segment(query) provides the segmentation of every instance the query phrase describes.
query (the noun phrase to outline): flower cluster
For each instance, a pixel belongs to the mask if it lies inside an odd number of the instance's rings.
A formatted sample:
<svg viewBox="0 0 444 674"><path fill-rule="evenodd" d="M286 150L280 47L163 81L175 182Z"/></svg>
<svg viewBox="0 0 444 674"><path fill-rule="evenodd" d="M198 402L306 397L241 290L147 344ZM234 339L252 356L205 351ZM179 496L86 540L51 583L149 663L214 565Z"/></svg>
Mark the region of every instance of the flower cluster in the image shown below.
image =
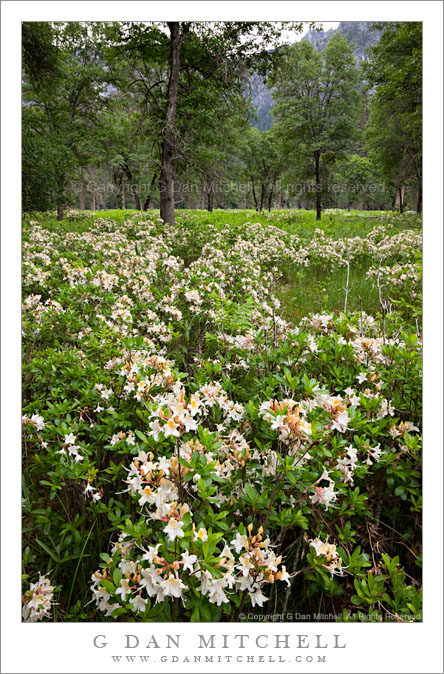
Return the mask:
<svg viewBox="0 0 444 674"><path fill-rule="evenodd" d="M337 499L337 492L334 491L335 483L333 479L329 476L329 472L325 468L322 474L312 486L315 493L309 497L314 506L318 503L325 506L325 510L328 511L329 507L334 507L333 505ZM326 485L320 486L320 482L326 482Z"/></svg>
<svg viewBox="0 0 444 674"><path fill-rule="evenodd" d="M241 528L231 540L223 543L222 549L214 549L211 570L206 560L204 544L212 537L203 527L196 532L193 525L190 547L182 551L170 548L168 543L176 540L176 527L172 527L171 520L165 530L168 534L168 542L136 547L133 541L114 549L114 556L108 558L106 566L92 574L91 592L98 608L109 616L117 617L119 609L127 602L135 613L144 612L150 607L150 598L157 604L166 601L169 597L180 599L186 604L188 595L191 588L210 603L219 606L230 603L230 596L240 591L248 596L252 607L262 607L269 599L263 591L278 580L290 584L290 576L282 562L282 557L276 555L268 538L263 539L263 527L253 534L253 524Z"/></svg>
<svg viewBox="0 0 444 674"><path fill-rule="evenodd" d="M23 600L22 619L26 622L36 622L51 617L51 611L53 604L53 600L54 588L51 584L50 580L44 575L39 574L39 579L35 583L31 583L29 588L23 596Z"/></svg>
<svg viewBox="0 0 444 674"><path fill-rule="evenodd" d="M410 299L414 299L421 291L422 277L421 268L419 264L409 262L402 264L397 264L380 267L370 267L367 273L367 278L376 280L384 291L392 297L406 296Z"/></svg>
<svg viewBox="0 0 444 674"><path fill-rule="evenodd" d="M262 403L259 409L259 413L264 419L270 423L272 430L278 430L279 436L279 440L290 448L290 453L294 453L302 447L308 441L311 434L311 424L307 422L305 416L308 409L291 399L286 399L282 401L270 400Z"/></svg>
<svg viewBox="0 0 444 674"><path fill-rule="evenodd" d="M84 456L79 453L80 446L76 444L76 436L72 433L65 435L64 442L62 448L58 453L66 456L70 456L74 457L75 462L84 461Z"/></svg>
<svg viewBox="0 0 444 674"><path fill-rule="evenodd" d="M34 413L31 417L25 416L27 415L22 416L22 423L29 425L37 431L42 431L45 426L44 418L40 415Z"/></svg>
<svg viewBox="0 0 444 674"><path fill-rule="evenodd" d="M310 540L310 544L315 550L316 556L320 557L321 556L325 557L326 562L322 565L333 575L343 576L342 560L339 555L335 544L328 543L328 537L325 542L317 537L314 539Z"/></svg>

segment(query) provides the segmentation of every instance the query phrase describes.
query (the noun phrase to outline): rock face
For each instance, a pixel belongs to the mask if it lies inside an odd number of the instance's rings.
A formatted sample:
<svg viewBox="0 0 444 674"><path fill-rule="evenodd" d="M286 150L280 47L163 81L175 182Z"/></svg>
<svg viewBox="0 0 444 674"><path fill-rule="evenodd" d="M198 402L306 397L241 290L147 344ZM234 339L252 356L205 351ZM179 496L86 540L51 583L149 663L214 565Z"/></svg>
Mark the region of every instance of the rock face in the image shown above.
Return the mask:
<svg viewBox="0 0 444 674"><path fill-rule="evenodd" d="M263 78L259 74L255 73L250 79L251 94L253 105L257 119L251 121L252 125L262 131L270 129L273 123L272 109L274 105L274 102L271 93L272 90L268 89Z"/></svg>
<svg viewBox="0 0 444 674"><path fill-rule="evenodd" d="M319 52L324 48L334 33L338 32L346 37L351 45L358 65L368 58L369 47L374 46L379 42L381 31L371 29L374 22L352 21L340 22L338 29L330 29L326 31L311 30L301 39L308 40ZM274 103L270 91L266 86L264 79L256 73L250 81L252 100L256 115L258 119L252 120L252 124L262 131L270 129L273 122L272 110Z"/></svg>
<svg viewBox="0 0 444 674"><path fill-rule="evenodd" d="M324 48L333 34L337 32L345 36L353 47L354 54L358 64L359 64L368 57L368 51L369 47L374 46L379 42L381 30L371 30L374 22L352 21L347 22L341 22L336 30L330 29L327 31L319 31L311 30L301 39L308 40L319 52Z"/></svg>

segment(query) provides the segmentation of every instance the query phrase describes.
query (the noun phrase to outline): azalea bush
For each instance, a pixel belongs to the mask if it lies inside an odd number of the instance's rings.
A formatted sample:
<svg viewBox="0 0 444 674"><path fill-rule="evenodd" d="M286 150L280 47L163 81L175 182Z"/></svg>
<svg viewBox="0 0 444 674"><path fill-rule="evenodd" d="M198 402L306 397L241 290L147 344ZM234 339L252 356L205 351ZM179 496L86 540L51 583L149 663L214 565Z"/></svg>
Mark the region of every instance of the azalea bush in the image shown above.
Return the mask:
<svg viewBox="0 0 444 674"><path fill-rule="evenodd" d="M153 214L127 213L86 218L76 214L58 228L48 214L25 220L23 233L23 459L24 618L69 621L237 621L255 612L267 620L290 613L337 615L338 620L421 620L421 341L417 285L421 270L417 254L421 241L417 221L379 223L362 236L337 237L317 228L310 237L288 232L285 222L207 223L184 213L176 226L166 225ZM353 312L323 309L322 302L294 323L283 310L281 290L300 274L341 274L351 264L374 284L374 304ZM404 303L415 302L415 315Z"/></svg>

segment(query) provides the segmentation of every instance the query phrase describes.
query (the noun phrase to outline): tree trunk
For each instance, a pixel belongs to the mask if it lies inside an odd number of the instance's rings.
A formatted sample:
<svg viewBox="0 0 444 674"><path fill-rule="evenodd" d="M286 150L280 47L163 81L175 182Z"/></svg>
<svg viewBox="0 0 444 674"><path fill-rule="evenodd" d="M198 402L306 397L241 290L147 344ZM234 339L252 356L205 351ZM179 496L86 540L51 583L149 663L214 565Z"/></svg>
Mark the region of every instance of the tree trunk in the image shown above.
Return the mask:
<svg viewBox="0 0 444 674"><path fill-rule="evenodd" d="M418 163L415 162L415 169L417 180L418 189L417 196L417 205L416 210L419 215L422 211L422 162L420 159Z"/></svg>
<svg viewBox="0 0 444 674"><path fill-rule="evenodd" d="M403 212L403 208L404 194L405 188L399 185L396 198L396 205L397 207L398 205L400 214L404 213Z"/></svg>
<svg viewBox="0 0 444 674"><path fill-rule="evenodd" d="M320 173L320 153L318 150L315 154L315 163L316 185L316 219L317 221L321 220L321 196Z"/></svg>
<svg viewBox="0 0 444 674"><path fill-rule="evenodd" d="M57 200L56 205L57 211L57 215L56 217L57 221L62 221L64 215L65 195L64 188L65 182L65 178L62 174L57 177Z"/></svg>
<svg viewBox="0 0 444 674"><path fill-rule="evenodd" d="M121 190L121 202L120 209L125 211L126 205L125 184L122 181Z"/></svg>
<svg viewBox="0 0 444 674"><path fill-rule="evenodd" d="M361 193L359 199L359 210L363 211L364 201L364 195L365 194Z"/></svg>
<svg viewBox="0 0 444 674"><path fill-rule="evenodd" d="M213 210L213 194L211 188L207 193L207 210L210 212L214 211Z"/></svg>
<svg viewBox="0 0 444 674"><path fill-rule="evenodd" d="M85 210L85 191L84 172L84 168L81 168L80 185L79 200L80 204L80 208L81 210Z"/></svg>
<svg viewBox="0 0 444 674"><path fill-rule="evenodd" d="M95 188L94 175L94 171L93 167L89 166L88 168L89 182L89 186L88 184L89 189L90 199L90 208L91 212L96 210Z"/></svg>
<svg viewBox="0 0 444 674"><path fill-rule="evenodd" d="M262 212L264 206L265 194L265 190L266 188L264 183L262 183L261 186L260 205L260 212Z"/></svg>
<svg viewBox="0 0 444 674"><path fill-rule="evenodd" d="M271 212L272 199L273 195L274 187L274 183L273 183L270 190L268 204L268 212Z"/></svg>
<svg viewBox="0 0 444 674"><path fill-rule="evenodd" d="M141 211L141 206L140 198L137 187L132 181L133 181L132 173L127 163L123 167L124 170L129 182L133 196L136 210Z"/></svg>
<svg viewBox="0 0 444 674"><path fill-rule="evenodd" d="M396 189L394 195L392 192L391 201L391 210L394 211L396 210L397 200L397 191Z"/></svg>
<svg viewBox="0 0 444 674"><path fill-rule="evenodd" d="M258 211L258 204L256 195L255 191L254 182L253 176L251 176L251 180L253 199L254 197L255 210Z"/></svg>
<svg viewBox="0 0 444 674"><path fill-rule="evenodd" d="M83 182L82 180L80 187L79 199L80 203L80 208L81 210L85 210L85 187Z"/></svg>
<svg viewBox="0 0 444 674"><path fill-rule="evenodd" d="M418 214L422 213L422 181L420 178L418 181L418 192L417 203L417 207L416 209Z"/></svg>
<svg viewBox="0 0 444 674"><path fill-rule="evenodd" d="M277 195L276 207L278 210L282 209L282 191L280 190Z"/></svg>
<svg viewBox="0 0 444 674"><path fill-rule="evenodd" d="M171 224L175 223L174 181L176 176L177 164L175 133L175 127L180 69L180 54L184 36L180 31L180 22L168 22L170 34L171 52L170 72L167 95L167 104L165 114L164 134L163 135L161 169L159 182L160 196L160 216L164 222Z"/></svg>
<svg viewBox="0 0 444 674"><path fill-rule="evenodd" d="M146 211L153 208L151 190L154 186L156 182L157 178L156 174L154 174L150 185L150 192L147 196L143 205L143 211Z"/></svg>

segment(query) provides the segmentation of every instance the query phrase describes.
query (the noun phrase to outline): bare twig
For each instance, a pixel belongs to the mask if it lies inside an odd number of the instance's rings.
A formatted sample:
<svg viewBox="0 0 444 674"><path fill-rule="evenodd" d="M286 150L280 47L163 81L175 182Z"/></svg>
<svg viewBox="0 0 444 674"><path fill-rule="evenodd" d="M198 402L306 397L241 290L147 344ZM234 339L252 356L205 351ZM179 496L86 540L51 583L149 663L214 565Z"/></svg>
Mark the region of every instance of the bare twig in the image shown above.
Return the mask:
<svg viewBox="0 0 444 674"><path fill-rule="evenodd" d="M265 317L264 300L263 295L261 295L262 313L263 320L264 338L266 357L266 363L265 361L266 369L266 374L268 378L269 372L269 362L268 341L266 323Z"/></svg>
<svg viewBox="0 0 444 674"><path fill-rule="evenodd" d="M183 495L182 474L181 470L180 457L179 442L177 438L176 440L176 454L178 463L179 489L179 500L182 501Z"/></svg>
<svg viewBox="0 0 444 674"><path fill-rule="evenodd" d="M383 326L383 342L386 346L386 341L385 320L387 312L387 303L385 299L382 294L382 289L380 280L381 259L378 266L377 283L379 299L382 311Z"/></svg>
<svg viewBox="0 0 444 674"><path fill-rule="evenodd" d="M272 312L273 322L273 348L277 348L278 344L277 339L277 327L275 309L273 298L273 278L272 276L270 287L270 291L272 304L272 308L273 314Z"/></svg>
<svg viewBox="0 0 444 674"><path fill-rule="evenodd" d="M362 298L363 297L359 296L360 306L360 316L359 325L360 333L360 337L363 337L364 335L363 324L363 305Z"/></svg>
<svg viewBox="0 0 444 674"><path fill-rule="evenodd" d="M347 268L347 272L346 287L342 289L345 291L344 315L347 311L348 296L350 291L349 283L350 265L350 263L348 259L346 264Z"/></svg>

